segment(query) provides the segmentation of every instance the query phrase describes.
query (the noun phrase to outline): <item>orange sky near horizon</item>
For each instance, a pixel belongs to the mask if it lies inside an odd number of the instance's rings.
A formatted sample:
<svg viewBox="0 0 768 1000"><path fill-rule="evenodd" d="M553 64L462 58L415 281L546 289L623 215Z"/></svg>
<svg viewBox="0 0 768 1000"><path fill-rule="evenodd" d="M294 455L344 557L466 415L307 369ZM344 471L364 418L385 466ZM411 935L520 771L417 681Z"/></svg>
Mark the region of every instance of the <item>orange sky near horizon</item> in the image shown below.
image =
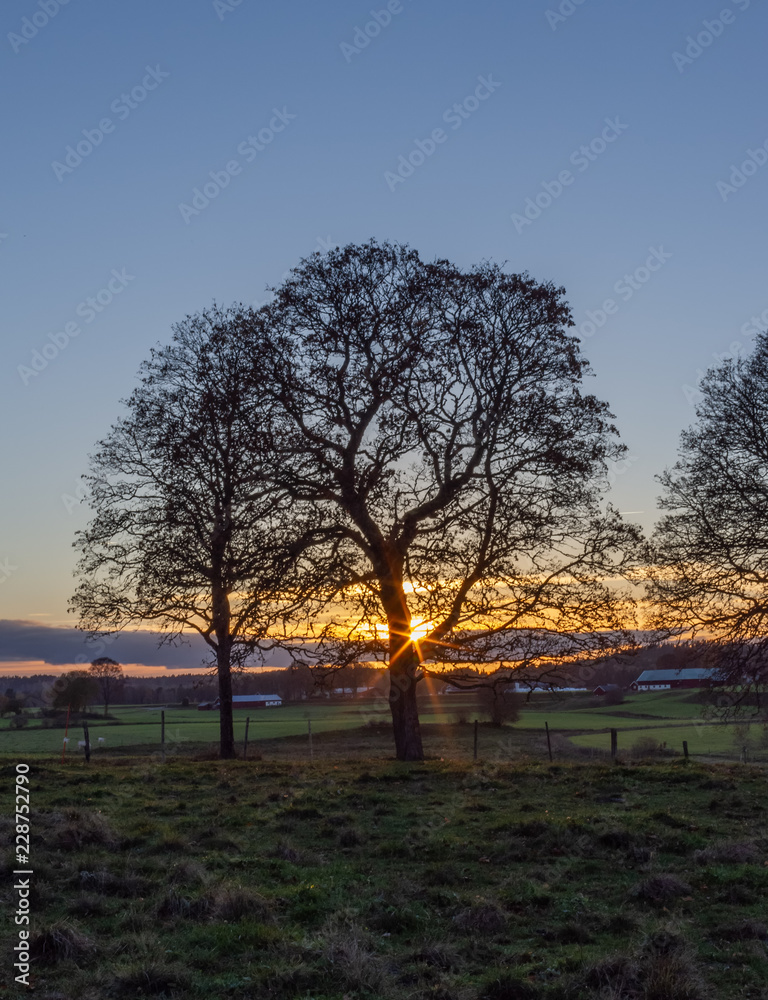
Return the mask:
<svg viewBox="0 0 768 1000"><path fill-rule="evenodd" d="M84 670L88 664L78 663L52 665L43 661L5 661L0 663L0 677L14 676L59 675L74 670ZM124 674L131 677L168 677L194 674L204 676L208 668L166 668L158 665L150 666L139 664L121 664Z"/></svg>

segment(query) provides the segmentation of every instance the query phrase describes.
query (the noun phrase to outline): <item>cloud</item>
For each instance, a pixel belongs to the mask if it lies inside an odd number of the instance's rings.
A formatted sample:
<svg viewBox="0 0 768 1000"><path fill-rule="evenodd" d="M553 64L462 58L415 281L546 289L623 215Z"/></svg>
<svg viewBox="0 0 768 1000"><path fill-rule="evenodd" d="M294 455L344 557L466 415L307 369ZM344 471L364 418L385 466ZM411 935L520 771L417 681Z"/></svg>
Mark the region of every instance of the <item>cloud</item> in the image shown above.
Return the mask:
<svg viewBox="0 0 768 1000"><path fill-rule="evenodd" d="M44 625L37 622L0 619L0 664L36 661L41 662L40 672L45 672L45 665L57 666L89 663L98 656L108 656L119 662L170 669L201 670L211 664L212 653L200 636L192 635L183 643L172 645L159 645L162 635L148 631L128 632L89 641L78 629ZM267 666L287 666L290 658L286 653L276 650L267 654Z"/></svg>

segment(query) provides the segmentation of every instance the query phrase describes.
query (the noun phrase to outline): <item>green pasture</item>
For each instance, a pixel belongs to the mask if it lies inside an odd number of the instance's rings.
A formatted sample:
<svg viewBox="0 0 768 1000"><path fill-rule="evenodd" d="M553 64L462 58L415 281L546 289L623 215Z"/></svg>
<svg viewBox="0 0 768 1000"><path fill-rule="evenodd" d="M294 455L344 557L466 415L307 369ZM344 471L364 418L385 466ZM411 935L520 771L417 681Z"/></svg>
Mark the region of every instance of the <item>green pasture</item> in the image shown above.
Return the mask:
<svg viewBox="0 0 768 1000"><path fill-rule="evenodd" d="M733 727L703 722L694 691L661 691L627 696L621 705L610 706L591 695L578 693L549 694L537 692L525 706L513 728L522 732L542 731L547 722L551 733L568 737L575 746L608 749L610 728L619 730L619 747L629 749L640 737L650 737L678 751L687 739L691 753L736 753L737 734ZM180 749L186 744L214 744L218 740L219 720L218 711L197 711L196 707L118 706L109 712L115 719L88 721L94 753L135 746L160 748L161 708L165 713L166 747ZM313 734L359 729L373 723L387 723L390 718L387 703L382 699L358 701L301 704L272 709L235 710L235 736L239 742L244 739L246 717L250 717L249 742L304 736L311 720ZM43 719L33 717L25 729L15 730L8 719L0 721L0 753L61 753L64 731L60 728L43 728ZM420 708L422 724L446 726L459 720L472 721L477 715L473 694L462 694L423 699ZM78 752L78 741L84 738L81 724L70 726L68 752ZM763 729L754 725L751 742L757 748Z"/></svg>
<svg viewBox="0 0 768 1000"><path fill-rule="evenodd" d="M307 733L309 719L315 733L357 728L372 720L387 719L386 705L370 703L340 703L342 704L285 706L278 709L235 710L235 739L244 739L246 718L250 717L249 742ZM109 712L118 720L88 720L89 732L94 751L137 745L160 745L161 726L161 708L154 706L119 706ZM185 743L216 742L219 731L219 713L215 711L200 712L195 708L168 707L162 710L165 714L165 737L167 747ZM13 730L6 720L0 732L0 752L61 752L65 730L59 728L45 729L33 722L24 731ZM68 751L78 750L78 741L83 739L82 724L70 725Z"/></svg>
<svg viewBox="0 0 768 1000"><path fill-rule="evenodd" d="M657 691L628 695L622 704L615 706L600 703L596 696L581 694L535 694L525 709L517 725L523 728L540 728L547 722L551 730L584 730L608 728L648 728L668 725L674 721L685 722L700 718L701 706L693 700L691 691Z"/></svg>
<svg viewBox="0 0 768 1000"><path fill-rule="evenodd" d="M618 751L629 750L638 739L650 737L672 750L682 754L682 741L688 742L689 753L694 755L727 754L737 757L745 744L749 752L757 752L762 758L768 750L768 746L762 745L762 726L755 724L749 728L745 743L743 728L715 723L700 723L690 726L662 726L639 731L618 731ZM597 748L607 750L611 747L609 733L573 735L570 740L577 746Z"/></svg>

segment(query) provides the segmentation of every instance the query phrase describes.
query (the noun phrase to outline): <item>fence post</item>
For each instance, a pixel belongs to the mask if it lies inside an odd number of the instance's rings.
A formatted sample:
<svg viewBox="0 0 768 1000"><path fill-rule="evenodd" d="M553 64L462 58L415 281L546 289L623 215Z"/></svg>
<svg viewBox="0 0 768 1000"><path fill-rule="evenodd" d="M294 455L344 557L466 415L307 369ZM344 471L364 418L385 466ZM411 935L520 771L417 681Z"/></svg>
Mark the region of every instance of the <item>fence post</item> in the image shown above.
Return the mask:
<svg viewBox="0 0 768 1000"><path fill-rule="evenodd" d="M165 714L164 710L161 710L161 759L164 764L165 762Z"/></svg>
<svg viewBox="0 0 768 1000"><path fill-rule="evenodd" d="M683 747L684 757L687 762L689 758L689 755L688 742L684 740L682 744Z"/></svg>
<svg viewBox="0 0 768 1000"><path fill-rule="evenodd" d="M87 721L83 720L83 728L85 740L84 753L86 762L90 762L90 746L89 733Z"/></svg>
<svg viewBox="0 0 768 1000"><path fill-rule="evenodd" d="M610 729L611 741L611 757L614 761L617 755L617 729Z"/></svg>
<svg viewBox="0 0 768 1000"><path fill-rule="evenodd" d="M245 729L244 744L243 759L246 760L247 759L248 737L250 718L251 717L247 717L246 720Z"/></svg>
<svg viewBox="0 0 768 1000"><path fill-rule="evenodd" d="M64 738L63 738L61 763L63 764L65 759L65 753L67 745L68 739L68 728L69 724L70 712L71 705L68 704Z"/></svg>
<svg viewBox="0 0 768 1000"><path fill-rule="evenodd" d="M474 724L474 733L473 754L473 758L476 762L478 754L478 721L479 720L475 719Z"/></svg>
<svg viewBox="0 0 768 1000"><path fill-rule="evenodd" d="M311 719L308 719L308 734L309 748L310 760L313 761L313 744L312 740Z"/></svg>
<svg viewBox="0 0 768 1000"><path fill-rule="evenodd" d="M545 725L547 741L549 760L552 763L553 759L551 744L550 734L547 721L545 721Z"/></svg>
<svg viewBox="0 0 768 1000"><path fill-rule="evenodd" d="M742 751L743 759L743 763L747 764L747 747L743 745Z"/></svg>

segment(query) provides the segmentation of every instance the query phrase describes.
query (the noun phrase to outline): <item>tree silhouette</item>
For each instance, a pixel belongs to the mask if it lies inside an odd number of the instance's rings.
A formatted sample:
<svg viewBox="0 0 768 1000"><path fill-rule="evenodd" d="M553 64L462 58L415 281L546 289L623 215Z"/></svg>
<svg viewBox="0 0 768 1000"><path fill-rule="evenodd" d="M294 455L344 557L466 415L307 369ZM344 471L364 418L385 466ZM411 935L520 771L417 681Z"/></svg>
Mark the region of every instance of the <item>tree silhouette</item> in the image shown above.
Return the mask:
<svg viewBox="0 0 768 1000"><path fill-rule="evenodd" d="M486 263L465 273L442 259L427 265L410 248L372 242L306 258L250 322L254 347L253 383L273 407L273 466L263 473L297 505L310 505L315 519L293 548L301 556L296 601L315 602L316 660L345 663L386 656L391 683L389 698L398 759L423 758L416 689L425 672L440 675L446 663L504 661L516 672L534 667L539 681L572 656L628 643L629 603L607 580L630 567L639 534L601 504L608 462L623 455L606 404L579 389L588 366L566 329L573 324L562 290Z"/></svg>
<svg viewBox="0 0 768 1000"><path fill-rule="evenodd" d="M717 666L732 695L725 707L759 699L768 681L768 335L760 334L750 356L727 359L708 371L701 384L701 397L696 409L696 424L682 434L678 462L659 478L664 490L659 506L667 512L657 525L650 557L651 594L656 606L656 623L690 636L710 639L703 651L705 662Z"/></svg>
<svg viewBox="0 0 768 1000"><path fill-rule="evenodd" d="M97 681L84 670L74 670L60 676L54 684L52 695L52 708L65 709L71 708L74 712L84 711L97 695L99 689Z"/></svg>
<svg viewBox="0 0 768 1000"><path fill-rule="evenodd" d="M101 657L91 662L88 673L98 681L104 703L104 715L107 716L110 701L114 693L122 684L124 680L124 673L121 665L109 657Z"/></svg>
<svg viewBox="0 0 768 1000"><path fill-rule="evenodd" d="M282 572L276 555L284 505L279 491L257 492L253 484L262 459L259 432L265 411L259 396L244 380L253 362L253 338L242 338L243 312L215 308L177 324L171 345L154 350L140 370L140 384L126 402L127 412L99 445L87 477L93 520L77 537L80 582L71 604L83 628L93 633L155 623L163 643L181 641L192 632L201 635L215 656L220 704L220 753L223 758L235 757L232 709L232 668L246 660L274 624L280 610L262 600L264 592L273 592Z"/></svg>

